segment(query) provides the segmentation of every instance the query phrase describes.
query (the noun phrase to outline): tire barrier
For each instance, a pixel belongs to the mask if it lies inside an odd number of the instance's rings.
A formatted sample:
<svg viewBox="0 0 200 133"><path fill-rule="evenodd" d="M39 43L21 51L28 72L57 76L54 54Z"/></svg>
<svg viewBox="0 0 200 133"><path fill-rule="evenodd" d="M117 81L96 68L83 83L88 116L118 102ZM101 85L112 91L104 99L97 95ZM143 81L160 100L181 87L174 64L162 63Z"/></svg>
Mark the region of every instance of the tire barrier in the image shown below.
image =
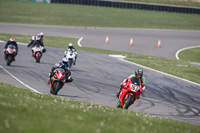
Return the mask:
<svg viewBox="0 0 200 133"><path fill-rule="evenodd" d="M118 8L135 9L145 10L160 11L173 12L182 13L199 14L200 14L200 8L192 7L176 6L170 5L152 4L145 3L133 2L125 2L115 1L97 0L51 0L51 3L55 3L70 4L86 5L95 6L100 6L109 7Z"/></svg>

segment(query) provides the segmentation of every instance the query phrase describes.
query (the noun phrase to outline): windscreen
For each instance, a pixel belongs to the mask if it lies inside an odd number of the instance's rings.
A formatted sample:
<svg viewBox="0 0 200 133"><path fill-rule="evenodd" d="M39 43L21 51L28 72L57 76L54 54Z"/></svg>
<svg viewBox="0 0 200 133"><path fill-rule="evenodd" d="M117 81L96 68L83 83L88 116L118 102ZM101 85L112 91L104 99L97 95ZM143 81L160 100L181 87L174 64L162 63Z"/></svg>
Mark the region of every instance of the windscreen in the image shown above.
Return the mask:
<svg viewBox="0 0 200 133"><path fill-rule="evenodd" d="M129 79L131 80L131 82L136 85L140 86L141 84L141 82L139 78L133 77Z"/></svg>

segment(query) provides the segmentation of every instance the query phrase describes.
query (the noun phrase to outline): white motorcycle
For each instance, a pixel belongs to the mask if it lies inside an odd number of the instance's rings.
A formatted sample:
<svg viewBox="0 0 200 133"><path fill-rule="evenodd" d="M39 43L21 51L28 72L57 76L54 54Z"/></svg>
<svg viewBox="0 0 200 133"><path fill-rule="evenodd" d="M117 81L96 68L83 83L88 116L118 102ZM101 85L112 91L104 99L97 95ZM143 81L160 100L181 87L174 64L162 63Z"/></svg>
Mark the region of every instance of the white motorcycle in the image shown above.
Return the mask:
<svg viewBox="0 0 200 133"><path fill-rule="evenodd" d="M34 57L37 63L40 63L40 60L42 57L44 47L43 47L39 44L35 44L37 45L33 47L32 50L33 57Z"/></svg>
<svg viewBox="0 0 200 133"><path fill-rule="evenodd" d="M72 67L72 63L74 65L76 61L76 54L78 53L71 50L69 50L64 52L64 57L67 57L69 60L70 67Z"/></svg>

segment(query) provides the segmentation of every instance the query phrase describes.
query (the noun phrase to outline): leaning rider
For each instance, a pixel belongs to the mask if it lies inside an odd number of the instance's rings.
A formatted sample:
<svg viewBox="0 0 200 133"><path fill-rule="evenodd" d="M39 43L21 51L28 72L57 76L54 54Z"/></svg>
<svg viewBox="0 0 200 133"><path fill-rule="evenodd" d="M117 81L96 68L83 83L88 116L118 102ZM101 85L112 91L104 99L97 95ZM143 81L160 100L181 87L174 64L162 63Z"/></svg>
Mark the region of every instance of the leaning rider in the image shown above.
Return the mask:
<svg viewBox="0 0 200 133"><path fill-rule="evenodd" d="M145 89L145 77L143 75L143 70L141 69L137 69L136 71L135 69L135 74L131 74L128 78L136 77L140 79L142 84L142 93ZM117 93L116 96L118 99L120 94L120 93L122 89L122 84L120 84L120 88ZM139 100L140 96L139 94L137 98L138 98Z"/></svg>
<svg viewBox="0 0 200 133"><path fill-rule="evenodd" d="M62 60L62 61L57 62L51 69L50 73L49 74L49 78L50 78L48 82L49 85L52 75L53 77L54 71L57 67L58 68L63 68L64 69L66 73L65 78L65 80L66 78L65 83L70 82L74 81L73 80L71 76L71 70L68 58L64 57Z"/></svg>

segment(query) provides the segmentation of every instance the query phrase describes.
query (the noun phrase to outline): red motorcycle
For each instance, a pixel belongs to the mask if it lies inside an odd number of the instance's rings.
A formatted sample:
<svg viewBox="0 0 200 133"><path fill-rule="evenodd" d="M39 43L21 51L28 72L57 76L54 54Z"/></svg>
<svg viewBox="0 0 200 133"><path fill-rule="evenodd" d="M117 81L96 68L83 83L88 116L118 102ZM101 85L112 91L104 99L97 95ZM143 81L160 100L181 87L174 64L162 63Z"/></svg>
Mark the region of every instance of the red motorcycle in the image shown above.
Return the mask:
<svg viewBox="0 0 200 133"><path fill-rule="evenodd" d="M119 108L128 109L130 105L134 103L134 101L138 98L142 91L141 82L141 80L140 79L135 77L130 77L132 78L128 78L123 81L125 82L122 82L122 89L120 94L118 103L117 104L117 108Z"/></svg>
<svg viewBox="0 0 200 133"><path fill-rule="evenodd" d="M35 58L37 63L40 63L40 59L41 59L44 47L43 48L40 44L36 44L32 49L32 53L34 58Z"/></svg>
<svg viewBox="0 0 200 133"><path fill-rule="evenodd" d="M51 88L50 93L56 95L57 95L58 91L63 87L66 79L65 78L66 73L64 69L60 68L56 68L54 71L54 73L52 77L51 76L50 85Z"/></svg>

